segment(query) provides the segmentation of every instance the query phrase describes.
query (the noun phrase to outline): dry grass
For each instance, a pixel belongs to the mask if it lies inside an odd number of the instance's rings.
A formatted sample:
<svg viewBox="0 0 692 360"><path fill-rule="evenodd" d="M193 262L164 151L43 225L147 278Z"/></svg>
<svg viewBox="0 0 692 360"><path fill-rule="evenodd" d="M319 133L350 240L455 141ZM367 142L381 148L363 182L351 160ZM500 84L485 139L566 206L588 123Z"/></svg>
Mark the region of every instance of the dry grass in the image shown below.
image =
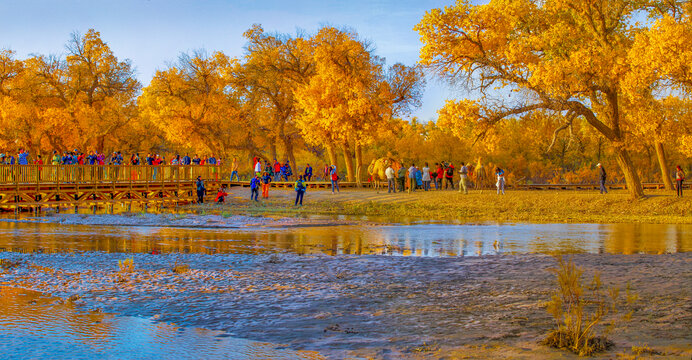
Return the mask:
<svg viewBox="0 0 692 360"><path fill-rule="evenodd" d="M184 263L180 263L176 260L172 268L171 269L172 272L178 274L182 274L186 273L190 271L190 267L189 265Z"/></svg>
<svg viewBox="0 0 692 360"><path fill-rule="evenodd" d="M557 257L558 267L550 270L556 275L558 287L553 293L550 300L547 304L547 310L553 317L556 322L556 326L541 343L548 346L569 351L582 356L589 356L609 349L614 344L604 335L614 328L616 321L630 320L631 312L623 315L619 314L621 306L626 304L630 305L637 300L637 296L631 293L628 286L625 301L620 301L619 288L606 288L602 285L599 274L595 274L591 283L587 286L582 285L582 278L583 270L575 265L570 257L567 261L562 257ZM609 326L602 330L603 335L595 335L602 322L609 322Z"/></svg>
<svg viewBox="0 0 692 360"><path fill-rule="evenodd" d="M120 272L133 272L134 270L134 262L133 258L129 258L127 259L118 261L118 265Z"/></svg>

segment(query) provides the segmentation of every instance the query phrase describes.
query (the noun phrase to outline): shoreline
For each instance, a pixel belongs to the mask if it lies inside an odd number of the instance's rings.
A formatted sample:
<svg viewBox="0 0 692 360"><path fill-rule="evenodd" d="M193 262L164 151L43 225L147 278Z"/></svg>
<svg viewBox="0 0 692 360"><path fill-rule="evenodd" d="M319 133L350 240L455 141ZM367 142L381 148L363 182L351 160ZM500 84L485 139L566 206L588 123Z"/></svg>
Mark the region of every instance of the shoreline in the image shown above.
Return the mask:
<svg viewBox="0 0 692 360"><path fill-rule="evenodd" d="M552 321L543 306L555 288L554 277L548 270L556 264L552 257L539 254L507 255L485 255L480 257L422 258L375 256L270 255L138 254L6 254L2 256L10 261L19 261L19 265L3 273L1 285L24 288L68 299L80 308L154 319L186 326L198 326L253 340L288 344L292 349L318 351L331 358L359 356L376 358L413 357L529 358L533 356L577 359L576 355L536 345L552 326ZM692 253L657 255L573 254L574 262L585 269L584 284L598 271L603 283L623 289L628 282L640 298L632 308L632 320L618 325L610 335L617 346L606 353L597 354L595 358L613 358L635 346L645 345L663 353L662 358L688 358L692 353L692 309L687 306L692 299L688 289L679 284L692 282ZM117 259L134 257L135 272L127 273L117 272ZM177 274L170 271L174 263L189 264L189 271ZM206 309L201 315L199 305Z"/></svg>

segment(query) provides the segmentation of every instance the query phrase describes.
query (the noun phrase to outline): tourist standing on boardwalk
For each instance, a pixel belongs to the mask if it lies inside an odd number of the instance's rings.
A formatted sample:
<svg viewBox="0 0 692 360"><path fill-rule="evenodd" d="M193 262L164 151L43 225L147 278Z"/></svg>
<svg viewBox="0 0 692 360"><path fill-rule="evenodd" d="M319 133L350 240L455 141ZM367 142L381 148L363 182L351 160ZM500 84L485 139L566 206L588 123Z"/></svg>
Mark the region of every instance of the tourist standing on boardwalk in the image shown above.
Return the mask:
<svg viewBox="0 0 692 360"><path fill-rule="evenodd" d="M204 203L204 197L206 189L205 190L204 182L201 177L202 176L198 176L196 181L197 201L200 205Z"/></svg>
<svg viewBox="0 0 692 360"><path fill-rule="evenodd" d="M431 186L430 187L431 180L430 169L427 162L425 164L422 170L422 177L423 187L425 191L426 191L430 190Z"/></svg>
<svg viewBox="0 0 692 360"><path fill-rule="evenodd" d="M272 179L271 175L267 172L265 171L262 178L262 197L264 198L268 198L269 189Z"/></svg>
<svg viewBox="0 0 692 360"><path fill-rule="evenodd" d="M240 181L238 173L238 169L239 165L238 166L238 161L237 157L234 157L231 166L231 174L230 181L233 181L234 177L238 180L236 181Z"/></svg>
<svg viewBox="0 0 692 360"><path fill-rule="evenodd" d="M683 182L685 178L685 174L680 165L679 164L676 168L675 174L676 184L676 196L678 197L682 197L683 195Z"/></svg>
<svg viewBox="0 0 692 360"><path fill-rule="evenodd" d="M496 170L497 183L496 181L497 192L498 196L500 194L504 195L505 193L505 175L504 170L500 169L502 168L497 167Z"/></svg>
<svg viewBox="0 0 692 360"><path fill-rule="evenodd" d="M250 185L251 193L251 200L258 201L259 190L260 184L260 179L259 174L255 174L255 175L251 181Z"/></svg>
<svg viewBox="0 0 692 360"><path fill-rule="evenodd" d="M607 177L607 175L605 170L601 163L598 163L597 166L599 169L599 178L600 194L607 194L607 189L605 185Z"/></svg>
<svg viewBox="0 0 692 360"><path fill-rule="evenodd" d="M461 167L459 172L460 176L459 191L461 193L463 187L463 192L464 194L468 194L467 185L468 187L468 170L467 166L465 166L464 162L461 162Z"/></svg>
<svg viewBox="0 0 692 360"><path fill-rule="evenodd" d="M388 193L392 192L396 193L396 187L395 174L394 170L391 165L388 165L388 166L385 171L385 175L387 179L388 185Z"/></svg>
<svg viewBox="0 0 692 360"><path fill-rule="evenodd" d="M286 180L287 182L292 175L292 169L289 160L286 160L285 166L285 170Z"/></svg>
<svg viewBox="0 0 692 360"><path fill-rule="evenodd" d="M274 181L276 181L277 182L281 180L281 171L282 165L276 160L278 159L274 159L273 169L274 177Z"/></svg>
<svg viewBox="0 0 692 360"><path fill-rule="evenodd" d="M28 159L29 153L28 151L24 151L24 149L19 149L19 152L17 158L17 164L20 165L27 165L29 164Z"/></svg>
<svg viewBox="0 0 692 360"><path fill-rule="evenodd" d="M307 165L304 172L304 180L307 181L311 181L311 178L313 174L313 170L309 163Z"/></svg>
<svg viewBox="0 0 692 360"><path fill-rule="evenodd" d="M295 184L296 197L295 204L293 205L298 205L302 206L303 199L306 188L303 182L303 176L299 176L299 177Z"/></svg>
<svg viewBox="0 0 692 360"><path fill-rule="evenodd" d="M332 165L331 167L330 176L332 187L332 193L333 195L336 189L336 192L340 192L339 189L338 183L339 179L337 170L336 165Z"/></svg>

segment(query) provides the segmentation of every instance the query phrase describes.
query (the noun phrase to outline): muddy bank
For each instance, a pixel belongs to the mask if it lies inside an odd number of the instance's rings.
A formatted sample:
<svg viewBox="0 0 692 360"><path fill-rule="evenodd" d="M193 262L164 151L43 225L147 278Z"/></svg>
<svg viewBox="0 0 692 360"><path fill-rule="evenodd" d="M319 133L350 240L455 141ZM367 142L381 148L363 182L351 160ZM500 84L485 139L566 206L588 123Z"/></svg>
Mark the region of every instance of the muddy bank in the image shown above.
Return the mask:
<svg viewBox="0 0 692 360"><path fill-rule="evenodd" d="M180 325L226 331L234 336L255 340L289 344L292 349L316 350L333 358L356 355L380 358L462 356L460 352L485 356L500 351L495 357L519 357L522 353L552 357L563 353L538 347L536 343L553 325L543 306L554 286L554 279L547 269L555 265L553 257L539 255L514 255L442 258L419 258L368 256L329 256L202 254L109 254L89 252L78 254L0 254L10 266L0 277L0 284L50 293L72 301L81 307L175 323ZM608 255L590 254L574 255L575 262L585 268L587 277L599 270L603 283L624 288L628 281L640 298L633 308L632 322L620 324L611 335L617 347L603 356L612 357L638 344L646 344L671 356L689 357L692 353L692 290L687 284L692 284L692 253L657 255ZM134 258L134 273L118 273L117 259ZM171 271L175 262L189 266L189 271L178 274Z"/></svg>
<svg viewBox="0 0 692 360"><path fill-rule="evenodd" d="M71 214L49 213L45 216L39 217L27 217L19 219L0 219L0 221L7 222L30 223L54 223L66 225L90 225L98 226L102 225L121 226L175 227L198 228L243 228L262 227L266 228L277 227L298 227L317 226L346 225L354 223L349 221L286 217L275 217L232 215L214 215L162 213L87 214Z"/></svg>

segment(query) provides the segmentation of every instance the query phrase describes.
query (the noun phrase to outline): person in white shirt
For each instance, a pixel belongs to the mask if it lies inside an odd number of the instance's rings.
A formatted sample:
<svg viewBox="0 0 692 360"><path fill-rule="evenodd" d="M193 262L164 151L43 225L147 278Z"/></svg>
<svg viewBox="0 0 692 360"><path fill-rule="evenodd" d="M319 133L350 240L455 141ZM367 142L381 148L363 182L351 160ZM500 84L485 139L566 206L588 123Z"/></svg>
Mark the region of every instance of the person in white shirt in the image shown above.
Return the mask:
<svg viewBox="0 0 692 360"><path fill-rule="evenodd" d="M395 173L390 164L385 171L385 173L388 183L388 193L392 192L396 193Z"/></svg>
<svg viewBox="0 0 692 360"><path fill-rule="evenodd" d="M431 189L430 184L431 182L430 169L427 162L425 165L422 170L422 179L424 190L427 191Z"/></svg>
<svg viewBox="0 0 692 360"><path fill-rule="evenodd" d="M256 175L258 175L260 174L262 170L261 161L257 161L255 164L254 171Z"/></svg>
<svg viewBox="0 0 692 360"><path fill-rule="evenodd" d="M464 194L468 194L468 188L467 190L468 180L468 169L466 165L462 162L461 163L461 167L459 171L460 176L459 191L461 193L463 187L463 192Z"/></svg>

